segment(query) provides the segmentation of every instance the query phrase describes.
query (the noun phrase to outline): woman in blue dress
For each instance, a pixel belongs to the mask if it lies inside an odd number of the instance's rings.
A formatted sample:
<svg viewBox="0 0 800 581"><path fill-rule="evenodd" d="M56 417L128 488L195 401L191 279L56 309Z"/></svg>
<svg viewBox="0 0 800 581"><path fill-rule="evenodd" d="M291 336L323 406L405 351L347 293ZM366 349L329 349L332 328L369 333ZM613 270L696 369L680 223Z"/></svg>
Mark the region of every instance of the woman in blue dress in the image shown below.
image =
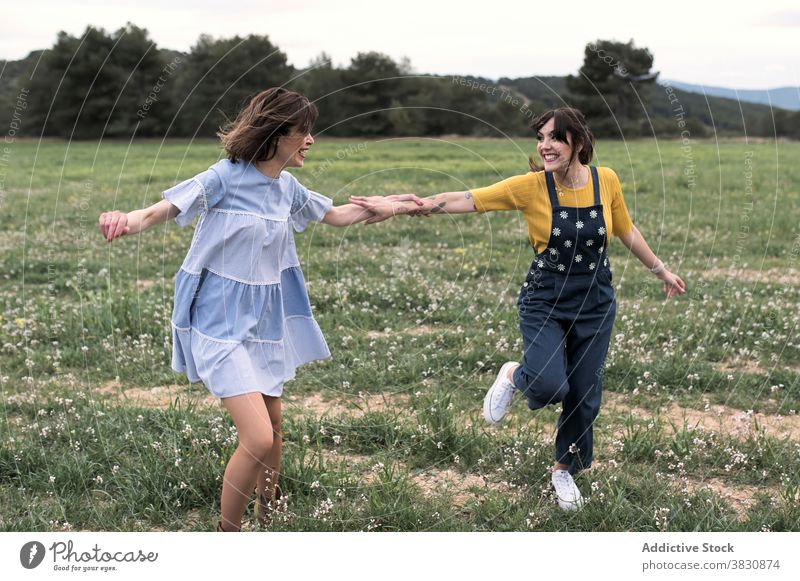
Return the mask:
<svg viewBox="0 0 800 581"><path fill-rule="evenodd" d="M314 140L310 133L318 114L315 105L298 93L274 87L257 94L230 125L218 134L228 156L203 172L163 192L163 200L147 208L127 213L117 211L104 213L99 218L101 231L108 242L120 236L135 234L173 218L183 228L199 216L190 249L176 277L172 329L173 344L172 367L193 382L202 381L223 403L236 425L240 444L226 466L222 490L220 531L238 531L251 494L255 487L259 520L264 523L266 504L281 495L277 483L281 457L281 396L285 382L294 379L296 369L305 363L330 357L329 349L312 313L291 230L302 232L312 221L343 227L368 219L374 215L353 203L334 207L331 199L305 188L284 167L303 167L306 155ZM416 196L394 196L395 201L415 200Z"/></svg>

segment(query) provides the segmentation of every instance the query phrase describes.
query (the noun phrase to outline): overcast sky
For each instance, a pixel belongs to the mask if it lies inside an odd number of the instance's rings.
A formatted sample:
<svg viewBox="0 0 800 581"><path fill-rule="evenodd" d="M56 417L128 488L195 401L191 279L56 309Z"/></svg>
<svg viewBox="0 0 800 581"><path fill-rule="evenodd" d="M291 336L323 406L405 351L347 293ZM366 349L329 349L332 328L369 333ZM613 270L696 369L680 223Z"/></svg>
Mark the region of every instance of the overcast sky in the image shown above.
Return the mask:
<svg viewBox="0 0 800 581"><path fill-rule="evenodd" d="M20 59L32 50L51 47L60 29L79 36L89 23L112 31L130 21L149 30L152 39L161 47L187 51L202 32L219 38L253 33L268 35L297 67L303 67L324 49L337 64L345 64L359 51L377 50L397 59L408 56L416 72L440 74L470 74L490 77L574 74L582 63L584 46L595 39L634 40L637 46L646 47L655 55L654 69L661 72L661 78L741 89L761 89L800 84L800 4L795 0L705 2L701 0L672 0L665 2L618 0L539 2L517 0L441 2L434 0L393 0L389 2L356 0L301 0L297 1L215 0L83 0L75 3L62 0L30 0L5 8L0 19L0 58Z"/></svg>

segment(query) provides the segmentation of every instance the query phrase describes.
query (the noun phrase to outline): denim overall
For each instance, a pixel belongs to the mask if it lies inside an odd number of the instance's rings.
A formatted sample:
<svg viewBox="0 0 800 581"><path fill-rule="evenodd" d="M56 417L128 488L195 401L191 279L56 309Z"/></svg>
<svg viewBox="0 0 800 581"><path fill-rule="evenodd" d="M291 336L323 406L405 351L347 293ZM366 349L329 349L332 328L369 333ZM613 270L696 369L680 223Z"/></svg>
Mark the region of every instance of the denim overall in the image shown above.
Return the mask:
<svg viewBox="0 0 800 581"><path fill-rule="evenodd" d="M569 466L569 473L574 474L591 465L593 449L593 424L600 408L603 370L616 311L616 301L611 283L612 276L607 256L607 236L596 168L590 167L594 198L594 206L580 208L560 207L553 174L545 172L547 187L552 207L552 228L547 248L535 257L521 290L518 302L520 325L524 347L523 359L514 374L514 385L527 396L529 408L535 410L550 404L561 402L563 410L557 425L555 461Z"/></svg>

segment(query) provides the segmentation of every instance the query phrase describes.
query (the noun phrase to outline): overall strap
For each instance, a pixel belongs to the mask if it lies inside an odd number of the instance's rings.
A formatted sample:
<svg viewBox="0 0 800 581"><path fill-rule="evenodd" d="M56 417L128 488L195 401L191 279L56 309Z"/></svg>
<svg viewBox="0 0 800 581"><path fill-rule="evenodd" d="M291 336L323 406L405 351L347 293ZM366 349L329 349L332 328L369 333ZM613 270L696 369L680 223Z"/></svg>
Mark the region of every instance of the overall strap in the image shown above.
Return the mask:
<svg viewBox="0 0 800 581"><path fill-rule="evenodd" d="M559 207L558 198L556 190L554 178L552 172L545 172L546 183L551 203L553 209Z"/></svg>
<svg viewBox="0 0 800 581"><path fill-rule="evenodd" d="M593 183L594 205L601 205L600 194L600 189L597 168L594 166L590 166L590 170Z"/></svg>

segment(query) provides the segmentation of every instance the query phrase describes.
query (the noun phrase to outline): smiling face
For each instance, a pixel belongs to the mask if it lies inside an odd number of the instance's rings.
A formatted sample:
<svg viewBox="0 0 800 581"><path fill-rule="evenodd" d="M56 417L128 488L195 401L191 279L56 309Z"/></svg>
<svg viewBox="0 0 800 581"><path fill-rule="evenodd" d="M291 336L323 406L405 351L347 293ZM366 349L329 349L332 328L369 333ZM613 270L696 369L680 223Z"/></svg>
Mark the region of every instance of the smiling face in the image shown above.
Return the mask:
<svg viewBox="0 0 800 581"><path fill-rule="evenodd" d="M573 137L571 132L567 131L565 135L568 143L555 139L555 118L550 118L541 128L537 133L537 151L543 161L545 171L552 172L565 172L573 159L577 154L573 146Z"/></svg>
<svg viewBox="0 0 800 581"><path fill-rule="evenodd" d="M305 158L308 151L314 140L310 132L304 133L294 127L287 136L281 136L278 140L275 158L281 163L283 167L303 167Z"/></svg>

